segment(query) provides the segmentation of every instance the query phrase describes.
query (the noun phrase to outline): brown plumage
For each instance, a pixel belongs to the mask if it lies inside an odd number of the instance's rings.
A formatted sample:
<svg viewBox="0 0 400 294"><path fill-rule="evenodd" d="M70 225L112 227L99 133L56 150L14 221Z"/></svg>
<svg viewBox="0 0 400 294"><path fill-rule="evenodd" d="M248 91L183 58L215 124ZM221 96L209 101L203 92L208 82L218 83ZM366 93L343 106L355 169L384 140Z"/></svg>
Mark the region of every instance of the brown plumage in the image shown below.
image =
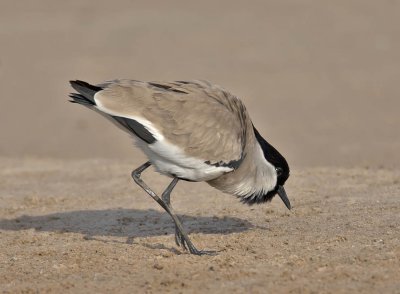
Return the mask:
<svg viewBox="0 0 400 294"><path fill-rule="evenodd" d="M270 200L277 192L290 209L290 204L284 192L283 186L289 175L289 168L283 156L262 138L254 127L242 101L222 88L203 81L147 82L132 80L115 80L94 86L81 81L71 81L71 85L78 93L71 94L72 101L86 106L106 116L136 139L137 144L150 160L132 173L134 180L170 214L176 225L176 242L193 253L200 254L185 233L170 204L169 195L179 179L194 181L205 181L219 190L236 195L244 202L251 204ZM174 179L164 193L161 200L140 178L141 171L152 165L160 172Z"/></svg>
<svg viewBox="0 0 400 294"><path fill-rule="evenodd" d="M243 103L239 99L220 88L201 81L197 81L190 83L175 82L171 83L151 83L128 80L118 80L108 84L107 87L96 96L96 103L110 111L118 113L122 116L139 116L151 122L168 141L181 148L187 155L215 163L220 161L227 162L234 160L239 160L242 156L242 151L245 145L245 132L252 127Z"/></svg>

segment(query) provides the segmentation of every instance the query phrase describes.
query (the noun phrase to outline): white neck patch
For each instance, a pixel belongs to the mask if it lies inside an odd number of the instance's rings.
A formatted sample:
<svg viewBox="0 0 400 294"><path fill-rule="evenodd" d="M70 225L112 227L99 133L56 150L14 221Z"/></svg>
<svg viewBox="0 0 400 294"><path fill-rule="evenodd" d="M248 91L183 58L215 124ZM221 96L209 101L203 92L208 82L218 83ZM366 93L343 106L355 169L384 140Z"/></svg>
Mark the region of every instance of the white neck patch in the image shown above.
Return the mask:
<svg viewBox="0 0 400 294"><path fill-rule="evenodd" d="M274 166L265 159L263 151L257 142L253 162L255 166L254 172L247 173L236 185L235 184L229 192L238 196L244 198L250 199L255 198L260 195L264 195L271 191L275 188L277 181L277 173Z"/></svg>

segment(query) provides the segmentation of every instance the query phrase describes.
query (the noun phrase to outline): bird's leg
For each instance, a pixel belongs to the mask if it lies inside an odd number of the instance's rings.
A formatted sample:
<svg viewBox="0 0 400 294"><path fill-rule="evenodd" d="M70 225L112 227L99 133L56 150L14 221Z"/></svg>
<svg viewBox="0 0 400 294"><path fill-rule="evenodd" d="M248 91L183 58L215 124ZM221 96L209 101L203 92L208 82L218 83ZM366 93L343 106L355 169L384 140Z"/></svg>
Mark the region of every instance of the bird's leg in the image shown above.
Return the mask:
<svg viewBox="0 0 400 294"><path fill-rule="evenodd" d="M196 249L184 231L181 223L172 209L169 205L166 205L166 203L148 187L140 177L142 172L146 169L151 165L150 160L132 172L132 176L133 180L153 198L160 206L164 208L167 213L171 216L179 233L183 238L190 253L200 255L208 252L203 252ZM172 190L176 183L170 188L171 183L168 188ZM167 195L166 198L170 198Z"/></svg>
<svg viewBox="0 0 400 294"><path fill-rule="evenodd" d="M164 203L172 209L172 207L170 203L170 195L173 189L179 180L178 178L174 178L162 194L162 199ZM179 231L177 227L175 225L175 241L177 245L177 246L181 246L185 249L187 249L186 246L185 241L182 235Z"/></svg>

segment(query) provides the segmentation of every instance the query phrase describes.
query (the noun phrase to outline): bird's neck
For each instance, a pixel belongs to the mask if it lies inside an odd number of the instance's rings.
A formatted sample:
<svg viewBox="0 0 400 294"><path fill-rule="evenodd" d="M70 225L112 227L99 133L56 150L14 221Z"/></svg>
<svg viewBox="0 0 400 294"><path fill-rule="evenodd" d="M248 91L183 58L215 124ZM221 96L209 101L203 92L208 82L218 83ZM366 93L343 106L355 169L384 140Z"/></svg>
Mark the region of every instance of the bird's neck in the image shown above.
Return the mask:
<svg viewBox="0 0 400 294"><path fill-rule="evenodd" d="M240 166L235 170L208 182L210 185L224 192L236 195L241 198L256 197L263 195L274 189L277 181L277 178L274 166L272 165L265 159L263 151L260 145L254 136L247 141L245 152L245 156Z"/></svg>

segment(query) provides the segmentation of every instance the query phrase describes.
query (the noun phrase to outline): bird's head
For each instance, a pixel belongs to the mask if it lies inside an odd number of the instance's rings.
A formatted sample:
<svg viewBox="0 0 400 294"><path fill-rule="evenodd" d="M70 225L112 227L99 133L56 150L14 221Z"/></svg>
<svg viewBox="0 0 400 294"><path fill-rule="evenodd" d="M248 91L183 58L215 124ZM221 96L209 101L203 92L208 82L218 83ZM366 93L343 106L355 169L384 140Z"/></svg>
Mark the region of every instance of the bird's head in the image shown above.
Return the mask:
<svg viewBox="0 0 400 294"><path fill-rule="evenodd" d="M289 177L290 171L289 166L285 158L271 145L262 137L253 125L254 132L257 140L260 145L262 150L264 154L265 159L274 167L276 175L276 183L273 189L272 189L262 196L257 198L257 202L263 202L271 200L276 194L278 194L288 209L291 209L291 205L284 188L284 184Z"/></svg>

